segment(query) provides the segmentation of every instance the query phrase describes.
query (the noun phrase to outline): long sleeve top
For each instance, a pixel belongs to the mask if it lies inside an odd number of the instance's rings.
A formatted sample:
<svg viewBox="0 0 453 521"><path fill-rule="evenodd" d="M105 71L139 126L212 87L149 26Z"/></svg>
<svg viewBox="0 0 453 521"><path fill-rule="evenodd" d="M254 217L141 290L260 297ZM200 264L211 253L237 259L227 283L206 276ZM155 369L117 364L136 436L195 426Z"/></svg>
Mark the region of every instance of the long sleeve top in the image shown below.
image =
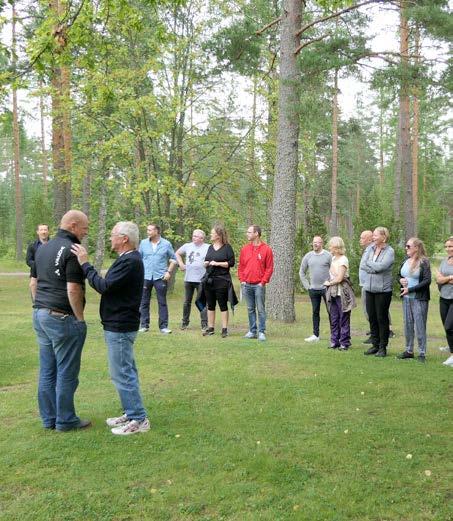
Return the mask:
<svg viewBox="0 0 453 521"><path fill-rule="evenodd" d="M387 245L382 249L377 257L375 257L376 246L373 244L367 248L362 257L360 264L360 269L365 271L368 275L363 285L364 289L371 293L392 292L392 272L395 256L393 248L391 246Z"/></svg>

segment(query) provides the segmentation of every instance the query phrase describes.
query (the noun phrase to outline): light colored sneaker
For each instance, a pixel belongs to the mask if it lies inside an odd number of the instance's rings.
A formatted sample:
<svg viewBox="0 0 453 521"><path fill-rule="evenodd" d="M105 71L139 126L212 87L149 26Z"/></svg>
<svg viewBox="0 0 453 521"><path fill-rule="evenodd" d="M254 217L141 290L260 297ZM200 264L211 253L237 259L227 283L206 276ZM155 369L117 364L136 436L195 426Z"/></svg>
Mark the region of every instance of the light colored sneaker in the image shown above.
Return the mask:
<svg viewBox="0 0 453 521"><path fill-rule="evenodd" d="M160 331L162 334L171 334L172 332L173 331L168 328L161 328Z"/></svg>
<svg viewBox="0 0 453 521"><path fill-rule="evenodd" d="M251 333L253 332L249 331L244 335L244 338L251 339L256 339L257 337L256 333Z"/></svg>
<svg viewBox="0 0 453 521"><path fill-rule="evenodd" d="M265 333L261 332L258 335L258 341L266 341L266 337Z"/></svg>
<svg viewBox="0 0 453 521"><path fill-rule="evenodd" d="M128 417L124 414L122 416L118 417L107 418L106 420L106 424L110 427L117 427L122 426L129 422L129 421Z"/></svg>
<svg viewBox="0 0 453 521"><path fill-rule="evenodd" d="M304 339L304 341L310 343L317 342L321 339L318 336L312 335L311 336Z"/></svg>
<svg viewBox="0 0 453 521"><path fill-rule="evenodd" d="M441 346L443 347L439 347L439 351L445 352L449 352L449 347L447 346Z"/></svg>
<svg viewBox="0 0 453 521"><path fill-rule="evenodd" d="M125 435L123 436L140 433L150 431L150 423L147 417L141 421L134 420L130 420L125 424L121 426L111 429L111 432L116 435Z"/></svg>
<svg viewBox="0 0 453 521"><path fill-rule="evenodd" d="M448 359L443 362L443 365L453 367L453 355L451 355Z"/></svg>
<svg viewBox="0 0 453 521"><path fill-rule="evenodd" d="M142 333L147 332L148 332L149 328L145 327L140 327L138 331Z"/></svg>

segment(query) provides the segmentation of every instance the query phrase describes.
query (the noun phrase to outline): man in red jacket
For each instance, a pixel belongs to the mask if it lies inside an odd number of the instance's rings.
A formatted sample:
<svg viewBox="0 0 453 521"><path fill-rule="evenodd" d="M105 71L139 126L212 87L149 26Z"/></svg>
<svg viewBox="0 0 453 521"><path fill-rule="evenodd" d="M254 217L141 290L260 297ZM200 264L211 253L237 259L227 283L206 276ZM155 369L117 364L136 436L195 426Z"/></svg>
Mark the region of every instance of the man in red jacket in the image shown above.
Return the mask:
<svg viewBox="0 0 453 521"><path fill-rule="evenodd" d="M245 296L248 308L249 330L244 338L254 339L258 338L259 341L266 341L265 330L266 319L265 302L265 285L269 282L273 272L273 254L272 250L266 243L261 240L261 228L256 225L251 225L247 230L247 239L250 242L241 249L239 261L238 274L242 287L242 291ZM257 311L258 313L258 326L257 321Z"/></svg>

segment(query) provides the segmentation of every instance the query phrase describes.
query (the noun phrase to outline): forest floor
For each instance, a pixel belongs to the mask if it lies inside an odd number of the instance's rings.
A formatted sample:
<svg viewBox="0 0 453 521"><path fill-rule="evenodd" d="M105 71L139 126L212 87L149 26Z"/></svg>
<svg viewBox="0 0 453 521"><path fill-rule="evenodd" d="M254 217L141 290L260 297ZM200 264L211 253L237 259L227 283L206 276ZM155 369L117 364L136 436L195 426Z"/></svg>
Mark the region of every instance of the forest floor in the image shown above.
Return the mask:
<svg viewBox="0 0 453 521"><path fill-rule="evenodd" d="M302 339L310 334L311 309L306 295L296 300L297 322L290 325L269 321L267 343L241 338L247 330L246 306L241 302L231 321L230 337L202 337L195 316L190 330L179 331L182 304L182 277L179 273L175 293L169 297L171 335L164 336L156 332L156 302L152 300L152 330L137 337L136 356L142 391L153 428L148 433L127 437L112 436L104 418L121 413L118 399L108 374L105 345L98 315L98 297L90 288L87 293L88 332L76 400L79 416L93 420L93 427L82 432L59 433L42 430L36 404L38 362L36 342L32 328L27 276L0 276L0 469L0 520L238 520L329 520L445 521L453 519L452 464L452 369L441 365L448 355L438 349L446 343L438 314L437 291L434 286L428 325L429 338L427 363L396 360L395 355L404 349L401 304L396 298L391 308L395 334L386 360L363 356L366 325L360 307L352 313L353 345L348 353L329 350L327 314L322 310L322 342L307 345Z"/></svg>

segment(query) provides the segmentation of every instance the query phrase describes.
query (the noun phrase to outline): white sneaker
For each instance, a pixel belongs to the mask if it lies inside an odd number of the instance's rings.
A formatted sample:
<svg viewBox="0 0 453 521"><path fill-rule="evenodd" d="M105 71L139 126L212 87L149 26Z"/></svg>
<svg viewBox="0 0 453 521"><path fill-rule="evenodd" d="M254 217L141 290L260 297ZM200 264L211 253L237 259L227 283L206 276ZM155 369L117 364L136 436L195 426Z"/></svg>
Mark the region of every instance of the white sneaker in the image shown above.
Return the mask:
<svg viewBox="0 0 453 521"><path fill-rule="evenodd" d="M140 327L138 331L142 333L147 332L148 332L149 328L145 327Z"/></svg>
<svg viewBox="0 0 453 521"><path fill-rule="evenodd" d="M266 338L265 333L261 332L258 335L258 341L266 341Z"/></svg>
<svg viewBox="0 0 453 521"><path fill-rule="evenodd" d="M443 365L448 366L449 366L453 367L453 353L448 359L443 362Z"/></svg>
<svg viewBox="0 0 453 521"><path fill-rule="evenodd" d="M439 347L439 350L443 352L449 352L449 347L447 346L442 346L444 347Z"/></svg>
<svg viewBox="0 0 453 521"><path fill-rule="evenodd" d="M173 331L168 328L161 328L160 331L162 334L171 334L172 332Z"/></svg>
<svg viewBox="0 0 453 521"><path fill-rule="evenodd" d="M244 338L251 339L256 339L257 337L256 333L251 333L253 332L249 331L244 335Z"/></svg>
<svg viewBox="0 0 453 521"><path fill-rule="evenodd" d="M106 424L110 427L118 427L124 425L129 422L129 421L128 417L124 414L122 416L118 417L107 418L106 420Z"/></svg>
<svg viewBox="0 0 453 521"><path fill-rule="evenodd" d="M139 433L146 432L150 430L150 424L148 418L143 419L145 420L140 421L134 420L130 420L125 424L121 426L111 429L111 432L116 435L129 435Z"/></svg>
<svg viewBox="0 0 453 521"><path fill-rule="evenodd" d="M304 341L309 343L316 342L317 342L321 339L318 336L312 335L311 336L304 339Z"/></svg>

